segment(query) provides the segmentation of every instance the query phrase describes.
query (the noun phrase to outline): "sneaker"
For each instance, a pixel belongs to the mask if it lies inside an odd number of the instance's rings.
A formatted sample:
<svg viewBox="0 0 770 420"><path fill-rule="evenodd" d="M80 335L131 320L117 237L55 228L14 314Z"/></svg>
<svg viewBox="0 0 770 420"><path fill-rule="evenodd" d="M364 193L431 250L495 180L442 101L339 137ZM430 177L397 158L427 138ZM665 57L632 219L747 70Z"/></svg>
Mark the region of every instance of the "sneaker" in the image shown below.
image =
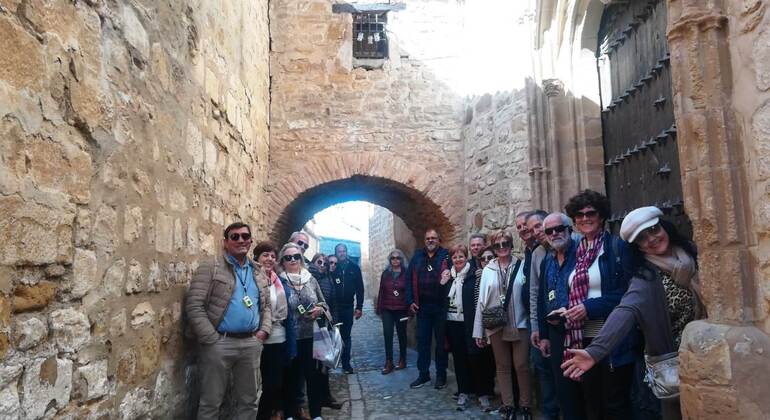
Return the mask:
<svg viewBox="0 0 770 420"><path fill-rule="evenodd" d="M447 381L445 376L437 376L434 387L436 389L442 389L446 387L447 385Z"/></svg>
<svg viewBox="0 0 770 420"><path fill-rule="evenodd" d="M452 395L453 399L457 400L460 394L459 392L454 392Z"/></svg>
<svg viewBox="0 0 770 420"><path fill-rule="evenodd" d="M354 374L355 372L353 368L351 367L343 367L342 370L345 374Z"/></svg>
<svg viewBox="0 0 770 420"><path fill-rule="evenodd" d="M508 406L501 406L497 411L501 419L507 420L511 419L515 419L515 411L514 407Z"/></svg>
<svg viewBox="0 0 770 420"><path fill-rule="evenodd" d="M410 384L410 388L416 389L421 387L430 382L430 377L428 376L419 376L417 379Z"/></svg>
<svg viewBox="0 0 770 420"><path fill-rule="evenodd" d="M324 419L320 416L316 416L318 417L314 417L313 420L322 420Z"/></svg>
<svg viewBox="0 0 770 420"><path fill-rule="evenodd" d="M457 409L458 411L462 411L466 408L468 401L468 397L467 395L463 393L459 393L458 395L457 402Z"/></svg>
<svg viewBox="0 0 770 420"><path fill-rule="evenodd" d="M491 406L489 398L487 395L484 395L479 397L479 401L480 407L483 411L488 412L491 410Z"/></svg>

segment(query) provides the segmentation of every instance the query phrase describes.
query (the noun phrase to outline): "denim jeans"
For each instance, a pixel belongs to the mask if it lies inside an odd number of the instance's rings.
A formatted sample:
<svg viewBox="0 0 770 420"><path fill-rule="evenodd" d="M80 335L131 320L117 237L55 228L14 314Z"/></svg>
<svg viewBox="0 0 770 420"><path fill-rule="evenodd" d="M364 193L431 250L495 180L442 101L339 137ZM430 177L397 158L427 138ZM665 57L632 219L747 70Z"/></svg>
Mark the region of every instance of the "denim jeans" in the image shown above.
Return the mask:
<svg viewBox="0 0 770 420"><path fill-rule="evenodd" d="M559 415L559 406L554 383L554 379L548 359L544 358L539 349L531 346L530 352L532 363L537 374L541 389L542 405L542 409L544 416L548 419L557 419Z"/></svg>
<svg viewBox="0 0 770 420"><path fill-rule="evenodd" d="M435 352L435 363L436 373L438 377L446 377L446 372L448 364L448 355L445 349L446 325L446 319L447 313L443 305L433 304L422 304L417 314L417 336L418 358L417 366L421 377L428 377L431 359L431 344L434 337L436 341Z"/></svg>

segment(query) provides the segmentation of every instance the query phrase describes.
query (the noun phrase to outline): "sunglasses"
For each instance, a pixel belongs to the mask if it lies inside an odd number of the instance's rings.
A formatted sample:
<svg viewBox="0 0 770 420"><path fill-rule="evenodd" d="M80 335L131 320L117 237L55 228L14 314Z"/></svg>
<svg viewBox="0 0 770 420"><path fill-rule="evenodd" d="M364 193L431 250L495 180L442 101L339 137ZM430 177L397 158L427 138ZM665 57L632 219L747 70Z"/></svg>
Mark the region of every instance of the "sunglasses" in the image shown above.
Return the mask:
<svg viewBox="0 0 770 420"><path fill-rule="evenodd" d="M496 249L505 249L512 248L512 242L510 241L503 241L505 242L496 243L492 246Z"/></svg>
<svg viewBox="0 0 770 420"><path fill-rule="evenodd" d="M650 240L652 236L659 234L662 227L659 223L642 230L634 241L638 245L643 245Z"/></svg>
<svg viewBox="0 0 770 420"><path fill-rule="evenodd" d="M232 241L237 241L241 239L241 238L245 241L247 241L251 239L251 234L249 233L233 233L229 234L229 239Z"/></svg>
<svg viewBox="0 0 770 420"><path fill-rule="evenodd" d="M495 257L491 255L486 255L488 256L483 256L479 258L483 261L484 261L488 262L493 260Z"/></svg>
<svg viewBox="0 0 770 420"><path fill-rule="evenodd" d="M576 212L574 219L583 218L593 218L597 216L599 211L595 210L589 210L584 212L580 211Z"/></svg>
<svg viewBox="0 0 770 420"><path fill-rule="evenodd" d="M556 226L544 229L545 234L551 236L556 233L561 233L568 229L569 227L565 225L558 225L560 226Z"/></svg>
<svg viewBox="0 0 770 420"><path fill-rule="evenodd" d="M329 266L334 265L338 264L337 263L336 261L329 261L328 264Z"/></svg>
<svg viewBox="0 0 770 420"><path fill-rule="evenodd" d="M285 255L282 257L283 261L289 262L292 261L299 261L302 259L302 255L298 253L297 254L289 255Z"/></svg>
<svg viewBox="0 0 770 420"><path fill-rule="evenodd" d="M390 260L400 260L400 257L396 256L392 256L391 255Z"/></svg>
<svg viewBox="0 0 770 420"><path fill-rule="evenodd" d="M296 242L296 244L305 249L307 249L309 248L309 244L303 241L300 240Z"/></svg>
<svg viewBox="0 0 770 420"><path fill-rule="evenodd" d="M323 259L320 259L320 258L316 260L315 264L320 266L324 266L326 264Z"/></svg>

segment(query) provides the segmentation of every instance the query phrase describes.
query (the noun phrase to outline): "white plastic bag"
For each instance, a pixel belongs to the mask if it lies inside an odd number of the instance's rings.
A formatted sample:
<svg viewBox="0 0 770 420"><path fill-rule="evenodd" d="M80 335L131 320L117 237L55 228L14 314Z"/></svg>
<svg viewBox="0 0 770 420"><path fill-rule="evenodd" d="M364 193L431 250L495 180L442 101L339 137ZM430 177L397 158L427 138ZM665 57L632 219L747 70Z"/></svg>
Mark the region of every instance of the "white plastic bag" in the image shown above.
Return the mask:
<svg viewBox="0 0 770 420"><path fill-rule="evenodd" d="M336 369L339 365L342 352L343 342L338 327L329 323L327 327L320 327L317 322L314 322L313 345L313 358L319 361L324 365L331 369Z"/></svg>

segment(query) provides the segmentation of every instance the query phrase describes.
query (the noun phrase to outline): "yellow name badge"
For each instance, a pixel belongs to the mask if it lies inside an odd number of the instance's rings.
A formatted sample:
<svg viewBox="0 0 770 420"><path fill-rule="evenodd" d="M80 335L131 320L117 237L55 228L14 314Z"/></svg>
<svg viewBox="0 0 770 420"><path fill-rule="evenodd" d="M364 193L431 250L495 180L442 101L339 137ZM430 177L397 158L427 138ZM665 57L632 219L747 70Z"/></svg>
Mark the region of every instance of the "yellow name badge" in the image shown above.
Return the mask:
<svg viewBox="0 0 770 420"><path fill-rule="evenodd" d="M549 302L550 301L555 300L556 296L555 295L555 291L553 290L551 290L548 295Z"/></svg>

